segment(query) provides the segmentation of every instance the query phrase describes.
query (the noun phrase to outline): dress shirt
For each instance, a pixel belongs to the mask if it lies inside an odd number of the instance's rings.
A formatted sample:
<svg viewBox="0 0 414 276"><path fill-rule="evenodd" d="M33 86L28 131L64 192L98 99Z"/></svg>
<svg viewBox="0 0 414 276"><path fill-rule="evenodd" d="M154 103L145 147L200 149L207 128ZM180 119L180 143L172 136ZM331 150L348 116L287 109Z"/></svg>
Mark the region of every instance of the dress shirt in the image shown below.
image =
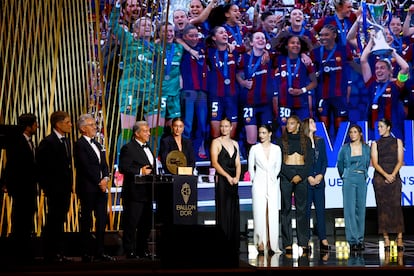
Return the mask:
<svg viewBox="0 0 414 276"><path fill-rule="evenodd" d="M99 160L100 163L101 161L100 151L96 143L99 143L96 140L87 136L84 136L86 140L90 142L91 146L95 152Z"/></svg>

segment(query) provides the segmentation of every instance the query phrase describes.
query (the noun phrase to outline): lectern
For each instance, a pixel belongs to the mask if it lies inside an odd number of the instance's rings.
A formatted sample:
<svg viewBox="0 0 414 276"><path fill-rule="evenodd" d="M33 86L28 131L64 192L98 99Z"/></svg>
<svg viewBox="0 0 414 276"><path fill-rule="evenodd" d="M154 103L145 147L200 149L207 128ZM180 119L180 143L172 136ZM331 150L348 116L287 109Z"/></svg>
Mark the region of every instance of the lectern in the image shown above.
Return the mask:
<svg viewBox="0 0 414 276"><path fill-rule="evenodd" d="M155 204L155 223L157 224L169 226L170 225L193 225L197 224L198 217L197 208L197 202L198 198L197 193L197 177L193 175L161 175L145 176L137 175L134 182L138 185L146 185L151 184L153 188L153 200Z"/></svg>

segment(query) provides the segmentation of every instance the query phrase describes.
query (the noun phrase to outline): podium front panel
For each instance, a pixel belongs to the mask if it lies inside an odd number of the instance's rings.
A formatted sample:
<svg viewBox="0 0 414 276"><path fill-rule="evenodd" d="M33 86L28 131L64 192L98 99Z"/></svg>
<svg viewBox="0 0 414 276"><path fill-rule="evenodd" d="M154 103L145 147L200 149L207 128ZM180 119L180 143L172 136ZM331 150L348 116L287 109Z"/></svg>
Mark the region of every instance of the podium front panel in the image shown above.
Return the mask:
<svg viewBox="0 0 414 276"><path fill-rule="evenodd" d="M183 175L175 175L173 178L173 211L173 224L197 224L198 217L197 208L197 202L198 198L197 193L197 177L192 175L191 176Z"/></svg>
<svg viewBox="0 0 414 276"><path fill-rule="evenodd" d="M155 196L154 198L156 205L156 223L166 225L170 225L174 224L181 225L186 225L197 224L198 220L197 203L198 199L197 182L197 177L192 175L174 175L172 176L157 178L154 181Z"/></svg>

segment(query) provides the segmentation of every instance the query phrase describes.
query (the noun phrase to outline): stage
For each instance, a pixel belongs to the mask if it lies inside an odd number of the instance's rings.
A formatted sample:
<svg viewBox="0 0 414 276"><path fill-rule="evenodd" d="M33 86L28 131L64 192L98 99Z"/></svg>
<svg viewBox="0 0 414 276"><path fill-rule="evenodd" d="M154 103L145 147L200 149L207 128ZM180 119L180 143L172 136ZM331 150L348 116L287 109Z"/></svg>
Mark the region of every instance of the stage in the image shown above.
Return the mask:
<svg viewBox="0 0 414 276"><path fill-rule="evenodd" d="M317 240L311 240L312 249L310 254L304 254L294 245L293 255L280 254L259 256L252 243L252 239L249 235L241 237L240 252L237 257L238 261L233 263L231 255L227 261L222 252L226 250L220 243L214 243L214 237L200 236L198 241L190 239L190 243L183 244L185 248L175 247L169 249L168 255L157 256L147 259L128 260L122 254L122 232L107 233L106 244L109 253L117 258L117 262L83 263L78 254L77 234L68 234L66 242L68 252L68 256L72 258L73 262L60 264L45 264L41 256L41 240L36 238L33 242L39 247L39 254L33 264L15 264L6 253L9 248L9 242L6 237L1 239L1 264L0 275L168 275L179 275L237 273L237 275L273 275L283 271L291 273L313 271L332 273L336 271L367 271L371 272L390 271L414 273L414 236L404 236L405 247L403 252L394 252L392 248L390 254L384 253L382 240L378 240L378 236L374 235L367 236L364 251L356 252L350 252L346 244L343 236L329 236L328 239L333 248L328 252L320 252ZM150 246L155 250L156 244L150 242ZM197 234L200 234L200 230L196 230ZM204 240L208 240L208 244Z"/></svg>

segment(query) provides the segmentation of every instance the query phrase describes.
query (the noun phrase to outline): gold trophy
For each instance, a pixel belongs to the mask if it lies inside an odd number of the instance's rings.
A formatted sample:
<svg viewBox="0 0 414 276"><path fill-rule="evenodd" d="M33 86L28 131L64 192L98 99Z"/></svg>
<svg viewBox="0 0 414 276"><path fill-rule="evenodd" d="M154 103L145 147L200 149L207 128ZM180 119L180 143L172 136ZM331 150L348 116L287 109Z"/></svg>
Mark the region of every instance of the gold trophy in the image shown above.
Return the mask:
<svg viewBox="0 0 414 276"><path fill-rule="evenodd" d="M391 10L391 4L389 0L378 0L373 3L368 3L364 0L363 2L366 8L365 11L363 9L363 15L369 25L368 30L371 36L373 36L374 41L374 45L372 49L372 54L385 57L387 56L391 56L393 49L386 41L385 36L385 28L389 23L392 17Z"/></svg>

